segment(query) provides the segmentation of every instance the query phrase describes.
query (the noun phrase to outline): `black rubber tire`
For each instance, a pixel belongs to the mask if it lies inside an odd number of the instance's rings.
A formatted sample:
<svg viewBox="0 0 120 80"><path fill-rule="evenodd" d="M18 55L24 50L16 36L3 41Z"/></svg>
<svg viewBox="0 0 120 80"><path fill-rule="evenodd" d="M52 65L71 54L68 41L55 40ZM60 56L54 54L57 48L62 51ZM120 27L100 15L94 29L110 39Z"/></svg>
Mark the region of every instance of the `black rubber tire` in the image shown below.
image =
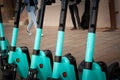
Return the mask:
<svg viewBox="0 0 120 80"><path fill-rule="evenodd" d="M59 78L60 79L48 78L46 79L49 80L63 80Z"/></svg>
<svg viewBox="0 0 120 80"><path fill-rule="evenodd" d="M75 57L70 54L72 53L68 53L65 55L63 56L65 57L69 60L70 64L72 64L74 67L75 74L76 76L76 80L79 80L78 72L77 67L76 61ZM61 79L60 78L60 80L61 80Z"/></svg>
<svg viewBox="0 0 120 80"><path fill-rule="evenodd" d="M1 59L4 58L3 65L4 65L9 62L7 62L8 60L8 53L10 50L10 45L7 39L5 39L7 47L5 51L6 52L2 52L7 55L0 57L0 66L1 68L1 62L2 64L1 60L2 61ZM1 43L0 46L0 55L2 51L1 50Z"/></svg>
<svg viewBox="0 0 120 80"><path fill-rule="evenodd" d="M31 60L29 52L29 49L25 46L21 47L20 47L22 51L22 52L26 54L29 66L30 66Z"/></svg>
<svg viewBox="0 0 120 80"><path fill-rule="evenodd" d="M28 79L20 79L23 80L40 80L38 79L32 79L26 78Z"/></svg>
<svg viewBox="0 0 120 80"><path fill-rule="evenodd" d="M100 61L98 62L97 62L100 66L103 72L105 72L106 76L107 76L107 80L108 80L108 71L107 66L104 62ZM79 73L83 72L83 70L85 66L85 60L84 60L79 64L78 69ZM94 61L94 60L93 59L93 61Z"/></svg>
<svg viewBox="0 0 120 80"><path fill-rule="evenodd" d="M13 80L14 78L13 77L13 73L9 71L10 72L6 71L1 71L0 74L1 75L0 78L1 76L0 80ZM7 51L6 49L7 53L6 51L7 54L10 49L10 45L8 40L6 39L5 39L7 47ZM8 56L5 58L8 59ZM1 47L0 46L0 48L1 48ZM0 64L1 64L1 63L0 62Z"/></svg>
<svg viewBox="0 0 120 80"><path fill-rule="evenodd" d="M13 78L13 76L15 74L11 73L13 72L3 71L1 76L1 80L14 80L15 75Z"/></svg>
<svg viewBox="0 0 120 80"><path fill-rule="evenodd" d="M85 60L84 60L79 64L78 69L79 74L80 73L84 71L83 70L85 67Z"/></svg>
<svg viewBox="0 0 120 80"><path fill-rule="evenodd" d="M83 70L85 67L85 60L84 60L79 64L78 69L79 73L83 72ZM94 58L93 61L94 63Z"/></svg>
<svg viewBox="0 0 120 80"><path fill-rule="evenodd" d="M53 61L52 52L49 50L44 50L44 51L46 55L46 58L47 56L50 60L52 70L53 68Z"/></svg>
<svg viewBox="0 0 120 80"><path fill-rule="evenodd" d="M119 63L117 62L112 63L108 68L109 78L109 80L120 80L120 70Z"/></svg>
<svg viewBox="0 0 120 80"><path fill-rule="evenodd" d="M109 80L108 75L108 68L106 63L102 61L98 61L97 63L99 64L103 72L105 72L106 76L106 79Z"/></svg>

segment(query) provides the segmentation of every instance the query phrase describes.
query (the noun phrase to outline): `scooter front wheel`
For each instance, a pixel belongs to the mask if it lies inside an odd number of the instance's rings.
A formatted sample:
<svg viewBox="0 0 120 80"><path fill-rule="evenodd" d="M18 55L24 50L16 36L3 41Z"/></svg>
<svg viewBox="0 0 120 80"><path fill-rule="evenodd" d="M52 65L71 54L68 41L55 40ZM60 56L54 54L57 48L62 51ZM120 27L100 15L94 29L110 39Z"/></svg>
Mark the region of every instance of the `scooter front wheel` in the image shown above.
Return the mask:
<svg viewBox="0 0 120 80"><path fill-rule="evenodd" d="M120 80L120 70L119 63L117 62L112 63L108 68L109 78L109 80Z"/></svg>
<svg viewBox="0 0 120 80"><path fill-rule="evenodd" d="M47 57L49 57L51 65L52 70L53 68L53 61L52 52L49 50L44 50L45 53Z"/></svg>
<svg viewBox="0 0 120 80"><path fill-rule="evenodd" d="M1 80L15 80L16 76L16 74L15 76L16 72L6 71L2 71Z"/></svg>
<svg viewBox="0 0 120 80"><path fill-rule="evenodd" d="M26 54L29 66L30 66L31 61L29 51L27 47L25 46L21 47L20 47L23 53L24 52Z"/></svg>
<svg viewBox="0 0 120 80"><path fill-rule="evenodd" d="M108 68L106 63L102 61L98 61L97 63L99 64L103 72L105 72L106 76L106 79L109 80L108 75Z"/></svg>

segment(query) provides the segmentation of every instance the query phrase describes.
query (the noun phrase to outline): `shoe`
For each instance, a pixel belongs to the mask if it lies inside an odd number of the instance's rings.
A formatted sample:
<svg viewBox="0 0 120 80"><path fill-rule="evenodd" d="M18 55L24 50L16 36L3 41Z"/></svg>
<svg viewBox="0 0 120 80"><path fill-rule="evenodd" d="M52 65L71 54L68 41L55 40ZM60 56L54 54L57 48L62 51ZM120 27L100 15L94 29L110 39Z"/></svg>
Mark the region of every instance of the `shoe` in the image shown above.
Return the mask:
<svg viewBox="0 0 120 80"><path fill-rule="evenodd" d="M78 29L74 27L70 30L76 30Z"/></svg>
<svg viewBox="0 0 120 80"><path fill-rule="evenodd" d="M28 35L32 35L31 31L27 29L27 31Z"/></svg>
<svg viewBox="0 0 120 80"><path fill-rule="evenodd" d="M41 38L42 37L45 35L41 34Z"/></svg>

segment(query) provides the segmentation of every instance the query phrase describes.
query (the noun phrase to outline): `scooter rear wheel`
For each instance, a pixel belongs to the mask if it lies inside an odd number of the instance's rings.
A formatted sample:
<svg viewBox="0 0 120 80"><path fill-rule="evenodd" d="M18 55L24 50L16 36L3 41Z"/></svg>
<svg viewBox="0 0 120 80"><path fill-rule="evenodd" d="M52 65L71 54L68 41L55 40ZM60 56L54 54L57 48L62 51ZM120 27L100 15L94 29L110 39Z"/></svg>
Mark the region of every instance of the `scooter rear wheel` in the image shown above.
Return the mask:
<svg viewBox="0 0 120 80"><path fill-rule="evenodd" d="M120 80L120 67L118 62L116 62L112 63L108 68L109 78L109 80Z"/></svg>
<svg viewBox="0 0 120 80"><path fill-rule="evenodd" d="M78 70L80 74L83 70L85 66L85 60L84 60L79 64L78 69Z"/></svg>
<svg viewBox="0 0 120 80"><path fill-rule="evenodd" d="M52 52L49 50L44 50L44 51L46 55L50 60L51 64L51 68L53 69L53 61Z"/></svg>
<svg viewBox="0 0 120 80"><path fill-rule="evenodd" d="M16 72L10 71L2 71L1 80L14 80L16 76Z"/></svg>
<svg viewBox="0 0 120 80"><path fill-rule="evenodd" d="M103 72L105 72L107 80L109 80L108 77L108 68L106 63L102 61L98 61L97 63L99 64Z"/></svg>
<svg viewBox="0 0 120 80"><path fill-rule="evenodd" d="M29 66L30 66L31 61L29 51L27 47L25 46L21 47L20 47L23 53L24 52L26 54Z"/></svg>

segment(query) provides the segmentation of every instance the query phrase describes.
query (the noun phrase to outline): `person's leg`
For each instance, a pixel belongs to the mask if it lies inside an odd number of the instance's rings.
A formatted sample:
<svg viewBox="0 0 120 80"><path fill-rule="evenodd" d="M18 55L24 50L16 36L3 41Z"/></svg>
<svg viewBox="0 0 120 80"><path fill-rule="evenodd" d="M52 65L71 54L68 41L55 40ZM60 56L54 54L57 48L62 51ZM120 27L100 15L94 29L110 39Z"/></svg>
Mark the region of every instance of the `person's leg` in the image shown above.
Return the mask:
<svg viewBox="0 0 120 80"><path fill-rule="evenodd" d="M27 32L30 36L32 34L30 30L33 24L33 22L31 16L31 12L28 12L28 16L29 22L27 26Z"/></svg>
<svg viewBox="0 0 120 80"><path fill-rule="evenodd" d="M33 24L33 23L31 15L31 12L28 12L28 16L29 22L27 26L27 30L29 30L29 32L31 28Z"/></svg>
<svg viewBox="0 0 120 80"><path fill-rule="evenodd" d="M80 18L78 9L77 5L74 5L74 10L77 21L79 29L81 28L80 22Z"/></svg>
<svg viewBox="0 0 120 80"><path fill-rule="evenodd" d="M75 19L73 10L73 6L71 5L69 5L69 9L72 21L73 25L73 26L72 30L77 29Z"/></svg>
<svg viewBox="0 0 120 80"><path fill-rule="evenodd" d="M35 29L37 29L37 25L38 26L36 17L35 13L36 11L34 6L31 6L31 17L35 27ZM42 37L45 35L41 34Z"/></svg>
<svg viewBox="0 0 120 80"><path fill-rule="evenodd" d="M35 27L36 30L37 27L37 22L35 12L35 7L33 6L31 6L31 17Z"/></svg>

